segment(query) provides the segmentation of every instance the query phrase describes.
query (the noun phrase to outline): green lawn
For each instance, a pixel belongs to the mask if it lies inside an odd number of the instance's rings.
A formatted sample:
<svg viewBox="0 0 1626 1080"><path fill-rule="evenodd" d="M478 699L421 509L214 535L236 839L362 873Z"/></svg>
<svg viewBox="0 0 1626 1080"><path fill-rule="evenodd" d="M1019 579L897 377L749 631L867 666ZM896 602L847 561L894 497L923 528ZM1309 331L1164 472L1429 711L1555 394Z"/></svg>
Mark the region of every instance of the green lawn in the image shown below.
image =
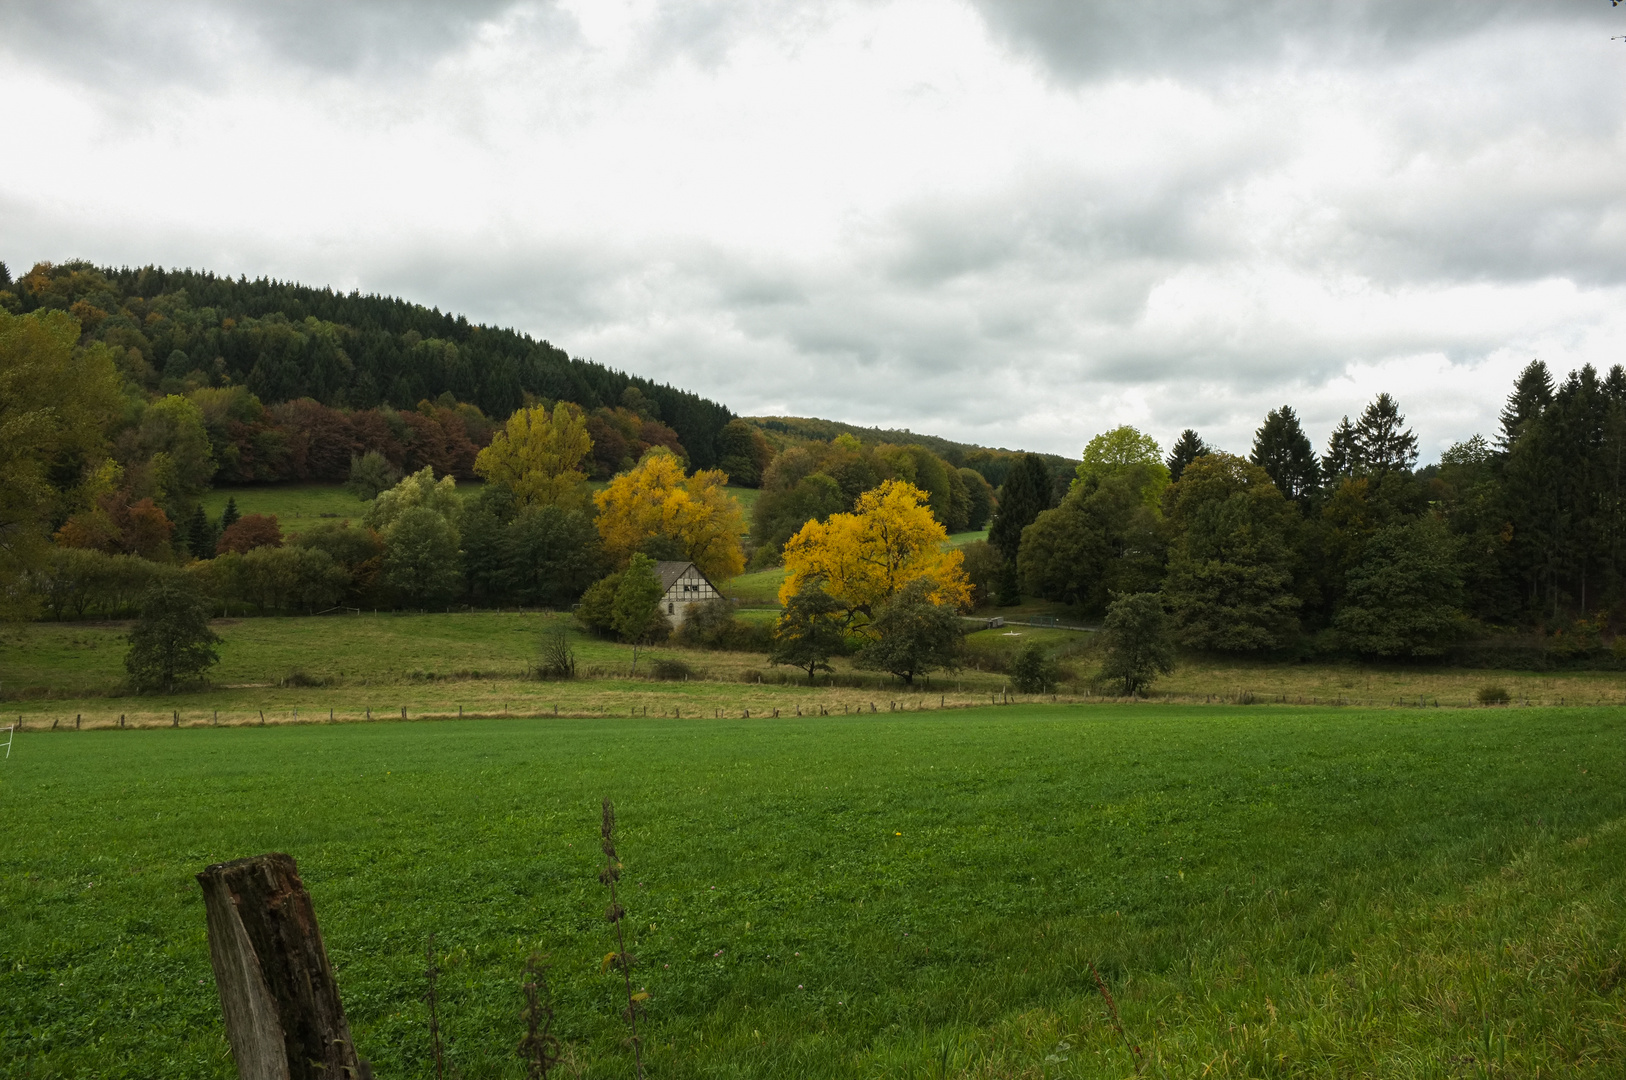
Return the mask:
<svg viewBox="0 0 1626 1080"><path fill-rule="evenodd" d="M955 546L962 546L979 541L985 541L988 536L988 529L985 528L981 530L957 533L948 536L948 544Z"/></svg>
<svg viewBox="0 0 1626 1080"><path fill-rule="evenodd" d="M532 720L22 735L0 773L7 842L0 846L0 1076L230 1077L194 873L211 862L274 849L293 854L311 891L359 1046L383 1077L430 1077L421 973L429 933L444 953L440 1016L463 1077L518 1077L520 965L533 948L551 955L558 1021L576 1076L629 1077L613 977L600 972L611 943L596 875L598 799L615 797L637 984L652 994L645 1026L651 1077L1126 1077L1136 1071L1089 974L1099 967L1152 1076L1619 1077L1625 1070L1626 713L1595 709L1397 712L1091 706L758 721Z"/></svg>
<svg viewBox="0 0 1626 1080"><path fill-rule="evenodd" d="M779 607L778 592L786 576L786 572L782 567L742 574L719 585L724 595L746 606L769 607Z"/></svg>
<svg viewBox="0 0 1626 1080"><path fill-rule="evenodd" d="M359 522L368 505L338 485L308 484L278 484L211 489L202 500L205 511L212 519L218 520L229 498L234 499L239 513L275 515L284 533L297 532L314 524L353 520Z"/></svg>

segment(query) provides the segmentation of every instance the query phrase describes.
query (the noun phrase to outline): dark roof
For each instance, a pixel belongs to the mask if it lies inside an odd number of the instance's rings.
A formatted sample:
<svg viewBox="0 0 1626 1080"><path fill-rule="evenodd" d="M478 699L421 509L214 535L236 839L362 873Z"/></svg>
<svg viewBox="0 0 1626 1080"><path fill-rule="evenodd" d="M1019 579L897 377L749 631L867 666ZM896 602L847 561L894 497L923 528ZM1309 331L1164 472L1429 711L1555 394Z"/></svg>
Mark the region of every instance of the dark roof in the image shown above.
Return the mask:
<svg viewBox="0 0 1626 1080"><path fill-rule="evenodd" d="M657 561L656 566L656 573L660 580L664 592L669 590L685 572L691 568L710 584L709 579L690 561Z"/></svg>

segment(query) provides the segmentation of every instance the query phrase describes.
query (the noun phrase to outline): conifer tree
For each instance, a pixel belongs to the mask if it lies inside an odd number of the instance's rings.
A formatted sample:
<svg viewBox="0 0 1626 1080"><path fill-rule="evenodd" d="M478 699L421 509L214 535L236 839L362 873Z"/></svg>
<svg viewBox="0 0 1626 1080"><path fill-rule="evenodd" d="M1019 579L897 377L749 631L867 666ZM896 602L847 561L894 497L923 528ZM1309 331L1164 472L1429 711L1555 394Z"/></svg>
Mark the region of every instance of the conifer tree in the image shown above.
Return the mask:
<svg viewBox="0 0 1626 1080"><path fill-rule="evenodd" d="M1250 459L1252 463L1264 469L1281 492L1288 498L1302 502L1316 489L1320 481L1320 464L1293 408L1285 405L1268 413L1264 424L1256 432Z"/></svg>
<svg viewBox="0 0 1626 1080"><path fill-rule="evenodd" d="M1165 463L1169 469L1171 481L1177 482L1186 466L1199 457L1209 455L1213 450L1199 435L1194 429L1186 428L1173 446Z"/></svg>
<svg viewBox="0 0 1626 1080"><path fill-rule="evenodd" d="M1013 468L1001 490L998 510L989 534L989 542L999 548L1009 562L1015 562L1023 531L1041 513L1053 506L1049 471L1042 457L1028 452Z"/></svg>
<svg viewBox="0 0 1626 1080"><path fill-rule="evenodd" d="M233 524L240 519L241 514L236 505L234 497L229 497L223 512L220 525L222 531L226 530Z"/></svg>
<svg viewBox="0 0 1626 1080"><path fill-rule="evenodd" d="M1502 429L1498 442L1499 449L1505 454L1510 451L1520 435L1553 401L1554 386L1550 373L1542 361L1534 359L1522 370L1516 381L1514 390L1499 417Z"/></svg>
<svg viewBox="0 0 1626 1080"><path fill-rule="evenodd" d="M1321 461L1321 471L1323 479L1328 482L1350 477L1356 469L1356 452L1354 428L1346 414L1329 438L1328 449Z"/></svg>
<svg viewBox="0 0 1626 1080"><path fill-rule="evenodd" d="M1369 404L1354 428L1355 465L1358 471L1375 474L1391 472L1410 472L1418 459L1417 437L1411 430L1404 428L1405 418L1399 411L1398 403L1385 391Z"/></svg>

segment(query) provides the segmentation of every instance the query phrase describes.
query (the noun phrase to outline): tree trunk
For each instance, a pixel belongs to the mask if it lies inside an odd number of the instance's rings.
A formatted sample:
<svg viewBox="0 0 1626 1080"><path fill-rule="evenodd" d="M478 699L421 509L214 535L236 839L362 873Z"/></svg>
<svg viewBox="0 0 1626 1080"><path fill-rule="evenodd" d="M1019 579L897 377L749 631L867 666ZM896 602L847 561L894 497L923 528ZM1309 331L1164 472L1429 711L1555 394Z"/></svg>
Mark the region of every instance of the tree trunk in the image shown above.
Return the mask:
<svg viewBox="0 0 1626 1080"><path fill-rule="evenodd" d="M241 1080L346 1080L371 1076L365 1064L358 1060L311 902L290 855L274 853L210 866L197 876L204 895L211 958L229 1040Z"/></svg>

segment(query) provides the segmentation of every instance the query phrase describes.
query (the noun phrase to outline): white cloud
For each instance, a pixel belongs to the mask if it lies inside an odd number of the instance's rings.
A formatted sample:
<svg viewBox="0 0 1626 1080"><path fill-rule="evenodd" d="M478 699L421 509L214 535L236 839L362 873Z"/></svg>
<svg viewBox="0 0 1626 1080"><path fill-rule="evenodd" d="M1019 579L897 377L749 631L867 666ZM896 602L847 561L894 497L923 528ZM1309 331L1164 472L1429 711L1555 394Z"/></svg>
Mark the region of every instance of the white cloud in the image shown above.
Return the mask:
<svg viewBox="0 0 1626 1080"><path fill-rule="evenodd" d="M698 390L746 412L797 412L1073 454L1091 434L1121 422L1142 424L1167 443L1185 426L1242 450L1267 408L1294 403L1316 437L1383 388L1396 393L1430 449L1490 428L1516 369L1537 354L1557 369L1626 357L1626 97L1619 89L1626 56L1593 5L1274 4L1259 18L1213 2L1171 7L1132 4L975 6L943 0L740 6L607 1L525 5L315 5L276 15L247 4L77 6L81 20L113 30L77 39L73 19L1 5L0 97L32 106L12 111L0 188L0 253L15 269L36 259L187 265L388 292L527 330L581 355Z"/></svg>

